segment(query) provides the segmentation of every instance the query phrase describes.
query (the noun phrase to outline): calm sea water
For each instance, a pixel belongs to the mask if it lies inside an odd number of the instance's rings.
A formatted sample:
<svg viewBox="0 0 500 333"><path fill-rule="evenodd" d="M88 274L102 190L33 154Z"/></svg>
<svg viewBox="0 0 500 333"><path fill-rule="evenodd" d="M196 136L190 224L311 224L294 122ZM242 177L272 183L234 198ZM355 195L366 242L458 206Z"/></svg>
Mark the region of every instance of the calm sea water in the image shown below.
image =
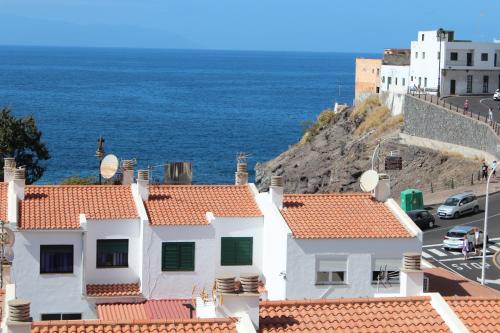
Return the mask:
<svg viewBox="0 0 500 333"><path fill-rule="evenodd" d="M137 168L160 164L173 160L193 162L195 183L232 183L234 178L236 152L243 151L250 154L249 165L252 169L255 163L273 158L298 140L301 134L301 122L314 119L321 110L332 105L334 99L352 104L354 77L354 54L216 51L84 48L17 47L0 47L0 104L10 106L16 115L34 114L53 158L46 163L48 169L39 183L56 183L71 175L97 175L97 161L94 156L97 137L104 135L106 153L113 153L122 159L137 159ZM164 170L159 167L154 170L154 176L161 176Z"/></svg>

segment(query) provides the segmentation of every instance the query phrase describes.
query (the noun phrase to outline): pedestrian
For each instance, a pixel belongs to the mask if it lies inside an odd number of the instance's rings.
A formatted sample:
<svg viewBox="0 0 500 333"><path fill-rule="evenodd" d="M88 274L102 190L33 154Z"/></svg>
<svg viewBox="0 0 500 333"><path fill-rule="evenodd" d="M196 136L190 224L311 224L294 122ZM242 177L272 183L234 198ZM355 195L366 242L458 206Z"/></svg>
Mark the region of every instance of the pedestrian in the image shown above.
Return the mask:
<svg viewBox="0 0 500 333"><path fill-rule="evenodd" d="M476 255L480 255L480 246L479 248L480 240L480 231L478 227L475 227L474 230L474 245L475 253Z"/></svg>
<svg viewBox="0 0 500 333"><path fill-rule="evenodd" d="M467 112L469 108L469 103L468 99L465 99L463 109L464 107L464 111Z"/></svg>
<svg viewBox="0 0 500 333"><path fill-rule="evenodd" d="M497 162L495 159L492 164L492 173L494 178L496 178L496 172Z"/></svg>
<svg viewBox="0 0 500 333"><path fill-rule="evenodd" d="M484 160L483 163L481 170L482 170L482 179L486 180L488 176L488 166Z"/></svg>
<svg viewBox="0 0 500 333"><path fill-rule="evenodd" d="M489 108L488 115L488 122L491 123L493 122L493 113L491 108Z"/></svg>
<svg viewBox="0 0 500 333"><path fill-rule="evenodd" d="M463 241L462 252L464 255L464 260L466 260L468 259L469 243L467 236L468 235L464 235Z"/></svg>
<svg viewBox="0 0 500 333"><path fill-rule="evenodd" d="M465 236L467 236L468 246L469 246L468 250L475 253L476 252L475 241L475 236L474 232L470 232Z"/></svg>

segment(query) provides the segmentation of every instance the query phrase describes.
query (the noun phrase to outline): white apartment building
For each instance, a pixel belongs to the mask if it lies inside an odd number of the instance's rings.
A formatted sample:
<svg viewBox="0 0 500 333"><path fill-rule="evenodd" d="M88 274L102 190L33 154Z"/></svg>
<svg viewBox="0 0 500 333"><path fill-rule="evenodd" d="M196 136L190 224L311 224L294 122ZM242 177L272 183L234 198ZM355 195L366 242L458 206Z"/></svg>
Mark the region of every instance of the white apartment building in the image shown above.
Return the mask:
<svg viewBox="0 0 500 333"><path fill-rule="evenodd" d="M47 186L25 185L23 169L5 169L5 182L0 183L0 219L7 220L16 237L13 249L12 277L17 297L31 300L31 314L35 320L80 319L97 318L97 303L131 303L172 298L192 299L194 293L212 290L215 278L221 274L231 274L237 278L246 273L259 275L263 299L276 300L312 298L367 297L400 294L399 273L404 252L421 252L422 234L418 228L389 196L388 184L382 179L375 195L367 193L292 195L284 194L282 178L274 177L269 192L259 193L253 184L246 183L247 173L238 171L236 185L151 185L147 171L140 171L136 183L129 183L133 178L133 170L124 170L125 184L110 186Z"/></svg>
<svg viewBox="0 0 500 333"><path fill-rule="evenodd" d="M492 94L495 90L500 88L500 45L496 43L487 43L456 40L453 31L442 31L440 39L437 30L431 31L419 31L417 41L411 41L410 85L414 89L421 89L431 93L437 93L439 77L440 81L440 96L466 94Z"/></svg>
<svg viewBox="0 0 500 333"><path fill-rule="evenodd" d="M410 49L402 49L396 54L391 54L385 53L382 62L380 73L380 91L399 94L405 94L408 92L410 67Z"/></svg>

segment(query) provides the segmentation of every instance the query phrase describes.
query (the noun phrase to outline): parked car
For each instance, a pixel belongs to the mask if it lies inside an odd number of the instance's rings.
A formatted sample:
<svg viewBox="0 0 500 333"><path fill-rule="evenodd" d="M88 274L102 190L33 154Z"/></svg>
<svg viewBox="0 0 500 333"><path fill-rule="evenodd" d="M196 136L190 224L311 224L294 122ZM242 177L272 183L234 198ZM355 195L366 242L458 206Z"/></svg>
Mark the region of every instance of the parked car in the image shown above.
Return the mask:
<svg viewBox="0 0 500 333"><path fill-rule="evenodd" d="M499 101L500 101L500 89L497 89L494 94L493 97L494 100Z"/></svg>
<svg viewBox="0 0 500 333"><path fill-rule="evenodd" d="M456 249L462 249L464 237L466 234L469 241L469 249L473 249L474 235L474 227L470 226L455 226L449 230L444 238L443 243L443 247L445 250ZM483 240L484 235L482 229L479 232L479 245L482 246ZM489 239L487 235L487 244Z"/></svg>
<svg viewBox="0 0 500 333"><path fill-rule="evenodd" d="M438 208L437 212L438 218L457 218L464 214L471 213L475 214L479 212L479 207L477 199L473 192L466 192L457 194L450 197Z"/></svg>
<svg viewBox="0 0 500 333"><path fill-rule="evenodd" d="M434 216L424 209L416 209L418 210L414 210L407 212L408 215L419 228L423 230L424 229L430 229L434 227L435 225L435 220Z"/></svg>

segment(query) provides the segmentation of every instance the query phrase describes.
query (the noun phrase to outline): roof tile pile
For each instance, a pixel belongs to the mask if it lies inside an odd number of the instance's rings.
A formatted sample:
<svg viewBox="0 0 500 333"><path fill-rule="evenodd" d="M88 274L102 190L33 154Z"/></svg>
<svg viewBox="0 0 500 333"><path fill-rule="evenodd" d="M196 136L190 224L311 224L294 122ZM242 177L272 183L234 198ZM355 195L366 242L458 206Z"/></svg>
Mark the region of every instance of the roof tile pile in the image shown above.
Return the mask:
<svg viewBox="0 0 500 333"><path fill-rule="evenodd" d="M105 297L128 296L140 296L140 288L138 283L130 283L128 284L88 284L86 287L87 292L87 296L94 297Z"/></svg>
<svg viewBox="0 0 500 333"><path fill-rule="evenodd" d="M33 322L31 332L34 333L131 333L183 333L191 332L208 333L223 333L236 332L236 325L234 319L219 318L214 319L171 320L171 321L160 320L156 321L139 321L119 322L92 320L84 321L80 320L76 321L61 321Z"/></svg>
<svg viewBox="0 0 500 333"><path fill-rule="evenodd" d="M219 185L215 186L209 185L188 185L184 186L154 185L150 187L149 199L144 202L152 225L207 225L206 212L212 212L215 216L224 217L258 217L263 215L258 208L252 193L247 185Z"/></svg>
<svg viewBox="0 0 500 333"><path fill-rule="evenodd" d="M0 220L7 222L8 211L7 210L7 197L8 183L2 183L4 182L0 183Z"/></svg>
<svg viewBox="0 0 500 333"><path fill-rule="evenodd" d="M149 319L153 320L160 319L190 319L190 311L184 304L192 303L190 299L166 299L162 300L150 300L140 303L128 303L106 304L97 304L97 311L99 319L104 320L144 320ZM193 310L193 318L197 313Z"/></svg>
<svg viewBox="0 0 500 333"><path fill-rule="evenodd" d="M471 333L481 333L500 332L500 297L491 298L469 297L445 297L445 299L452 309L464 323Z"/></svg>
<svg viewBox="0 0 500 333"><path fill-rule="evenodd" d="M133 219L139 217L134 203L130 186L121 185L99 186L59 185L61 186L25 186L25 199L20 202L20 221L19 228L24 229L80 229L79 215L84 213L88 219Z"/></svg>
<svg viewBox="0 0 500 333"><path fill-rule="evenodd" d="M281 212L292 231L294 237L310 239L317 238L399 238L412 237L400 222L384 204L375 200L370 194L362 193L336 193L334 194L288 194L284 196L283 208Z"/></svg>
<svg viewBox="0 0 500 333"><path fill-rule="evenodd" d="M323 300L275 301L261 303L260 312L260 333L275 332L402 332L412 333L417 332L425 333L450 332L443 320L430 304L430 297L411 297L401 298L396 297L392 298L378 298Z"/></svg>

